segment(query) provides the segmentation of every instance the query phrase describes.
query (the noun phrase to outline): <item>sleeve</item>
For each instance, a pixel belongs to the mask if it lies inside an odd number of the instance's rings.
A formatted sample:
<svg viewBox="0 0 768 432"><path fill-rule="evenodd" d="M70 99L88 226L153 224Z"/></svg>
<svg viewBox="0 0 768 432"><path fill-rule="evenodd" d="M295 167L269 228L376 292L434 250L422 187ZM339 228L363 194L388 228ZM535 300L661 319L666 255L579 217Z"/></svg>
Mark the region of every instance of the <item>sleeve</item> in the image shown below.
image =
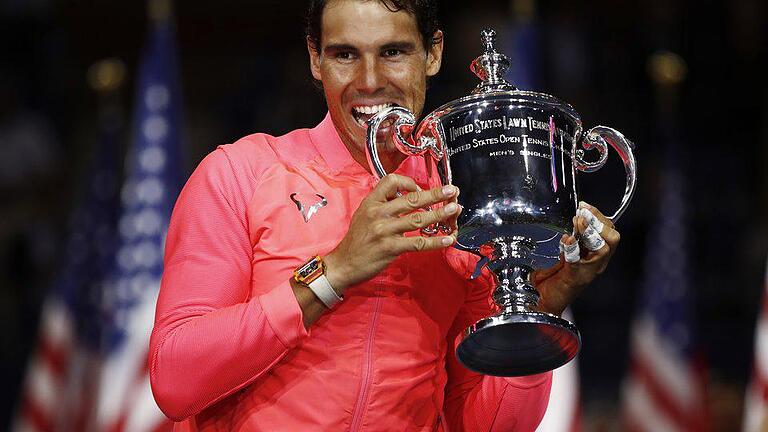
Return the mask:
<svg viewBox="0 0 768 432"><path fill-rule="evenodd" d="M192 175L182 191L173 212L166 242L164 271L150 343L149 364L151 386L158 405L169 418L177 421L188 417L241 389L269 370L291 349L307 336L302 320L302 312L288 281L272 288L263 295L251 298L251 260L252 252L246 220L245 202L250 196L246 183L253 185L252 175L244 170L238 173L221 147L204 159Z"/></svg>
<svg viewBox="0 0 768 432"><path fill-rule="evenodd" d="M490 275L484 272L484 277L472 281L466 301L460 310L447 336L448 350L446 364L448 376L444 408L444 414L451 432L507 431L534 431L542 419L548 403L552 377L552 372L522 377L498 377L482 375L468 370L458 362L455 353L457 339L463 330L476 321L491 314L493 309L489 296Z"/></svg>

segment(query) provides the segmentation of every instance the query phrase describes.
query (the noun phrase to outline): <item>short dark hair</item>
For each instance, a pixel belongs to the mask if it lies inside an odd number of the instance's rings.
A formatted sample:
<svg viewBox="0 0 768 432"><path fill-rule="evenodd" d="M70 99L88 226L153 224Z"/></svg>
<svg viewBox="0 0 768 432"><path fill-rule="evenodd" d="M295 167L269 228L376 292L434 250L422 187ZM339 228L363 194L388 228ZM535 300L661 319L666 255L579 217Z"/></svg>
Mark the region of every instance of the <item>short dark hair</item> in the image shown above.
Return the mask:
<svg viewBox="0 0 768 432"><path fill-rule="evenodd" d="M433 36L439 28L438 11L438 0L361 0L364 1L379 1L388 9L393 12L404 10L416 18L418 27L425 50L429 50L432 45L441 41ZM322 14L328 2L334 0L310 0L306 19L305 34L314 50L319 52L320 46L322 27Z"/></svg>

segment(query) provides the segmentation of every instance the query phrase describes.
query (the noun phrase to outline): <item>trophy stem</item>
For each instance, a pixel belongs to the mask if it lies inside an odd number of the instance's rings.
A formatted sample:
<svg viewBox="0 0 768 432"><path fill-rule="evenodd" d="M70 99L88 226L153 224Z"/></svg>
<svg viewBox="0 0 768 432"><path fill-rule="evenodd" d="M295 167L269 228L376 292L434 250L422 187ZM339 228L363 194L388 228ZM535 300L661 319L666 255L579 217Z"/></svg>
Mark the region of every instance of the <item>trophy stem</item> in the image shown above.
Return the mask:
<svg viewBox="0 0 768 432"><path fill-rule="evenodd" d="M500 237L491 241L493 252L488 268L495 274L497 284L493 294L493 301L505 312L521 312L535 310L541 297L534 287L530 279L533 269L532 250L535 243L530 239L519 236Z"/></svg>
<svg viewBox="0 0 768 432"><path fill-rule="evenodd" d="M493 294L493 299L496 304L505 311L521 311L534 310L538 305L540 296L533 286L530 280L530 275L532 271L531 267L516 266L512 268L503 268L493 273L496 275L498 282Z"/></svg>
<svg viewBox="0 0 768 432"><path fill-rule="evenodd" d="M531 280L534 265L532 252L536 243L531 239L521 236L497 237L484 245L492 250L488 260L488 268L495 274L496 284L492 298L500 310L493 316L480 320L466 330L457 348L457 359L468 368L479 373L498 376L515 376L535 374L554 369L570 361L578 352L580 345L580 337L577 329L572 323L558 316L536 310L540 297Z"/></svg>

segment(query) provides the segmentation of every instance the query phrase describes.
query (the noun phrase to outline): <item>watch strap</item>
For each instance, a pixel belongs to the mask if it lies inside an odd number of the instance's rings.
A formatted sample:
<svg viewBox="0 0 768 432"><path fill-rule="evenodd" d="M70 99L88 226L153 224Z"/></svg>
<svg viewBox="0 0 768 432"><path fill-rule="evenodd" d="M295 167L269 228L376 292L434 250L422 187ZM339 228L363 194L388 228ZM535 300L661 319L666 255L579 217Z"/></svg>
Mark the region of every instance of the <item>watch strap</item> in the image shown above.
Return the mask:
<svg viewBox="0 0 768 432"><path fill-rule="evenodd" d="M342 298L338 295L329 282L324 273L308 284L308 286L323 304L329 309L342 301Z"/></svg>

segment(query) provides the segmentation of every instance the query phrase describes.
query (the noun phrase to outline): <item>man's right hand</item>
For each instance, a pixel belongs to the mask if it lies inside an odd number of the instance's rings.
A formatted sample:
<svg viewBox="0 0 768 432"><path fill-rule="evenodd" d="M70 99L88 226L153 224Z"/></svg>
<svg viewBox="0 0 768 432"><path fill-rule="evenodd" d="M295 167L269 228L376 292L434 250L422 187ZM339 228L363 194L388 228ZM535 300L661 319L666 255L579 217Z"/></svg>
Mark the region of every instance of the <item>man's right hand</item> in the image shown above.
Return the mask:
<svg viewBox="0 0 768 432"><path fill-rule="evenodd" d="M444 221L455 230L456 218L460 212L456 199L458 195L458 189L454 186L450 185L422 191L412 178L391 174L383 178L363 201L353 215L348 232L334 250L323 258L326 264L326 276L329 282L339 294L343 293L348 287L368 279L380 272L399 255L405 252L424 251L449 247L456 239L452 236L403 236L407 232L417 230L438 222ZM434 205L442 202L447 203L431 211L420 211L424 207ZM398 191L404 192L402 196L397 196Z"/></svg>

